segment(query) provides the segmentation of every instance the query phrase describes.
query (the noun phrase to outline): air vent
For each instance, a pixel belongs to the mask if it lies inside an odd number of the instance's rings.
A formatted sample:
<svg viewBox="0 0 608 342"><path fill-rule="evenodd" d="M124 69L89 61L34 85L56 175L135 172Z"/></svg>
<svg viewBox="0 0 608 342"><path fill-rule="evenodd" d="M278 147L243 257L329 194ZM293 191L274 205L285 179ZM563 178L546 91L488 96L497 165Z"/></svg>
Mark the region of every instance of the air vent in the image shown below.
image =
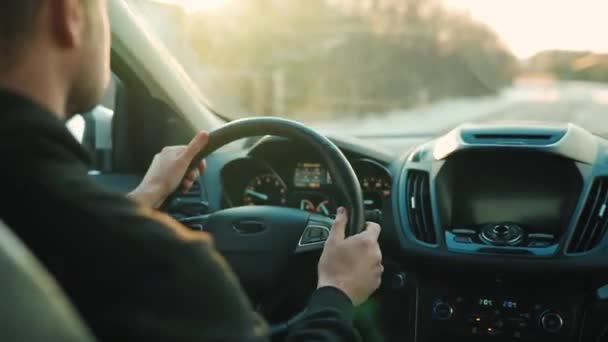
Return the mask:
<svg viewBox="0 0 608 342"><path fill-rule="evenodd" d="M539 135L527 134L476 134L473 136L477 139L501 140L537 140L544 141L549 140L554 136L550 135L538 134Z"/></svg>
<svg viewBox="0 0 608 342"><path fill-rule="evenodd" d="M426 171L410 170L408 172L406 185L407 207L407 212L410 228L418 240L428 243L433 244L437 242L432 216L430 197L429 175Z"/></svg>
<svg viewBox="0 0 608 342"><path fill-rule="evenodd" d="M568 248L568 253L579 253L587 251L597 246L603 237L608 227L608 177L603 177L594 179L592 187L587 198L582 212L577 223L574 234Z"/></svg>
<svg viewBox="0 0 608 342"><path fill-rule="evenodd" d="M568 130L561 128L518 127L510 127L483 127L463 128L461 132L463 141L468 144L516 145L521 145L544 146L556 143L563 138Z"/></svg>

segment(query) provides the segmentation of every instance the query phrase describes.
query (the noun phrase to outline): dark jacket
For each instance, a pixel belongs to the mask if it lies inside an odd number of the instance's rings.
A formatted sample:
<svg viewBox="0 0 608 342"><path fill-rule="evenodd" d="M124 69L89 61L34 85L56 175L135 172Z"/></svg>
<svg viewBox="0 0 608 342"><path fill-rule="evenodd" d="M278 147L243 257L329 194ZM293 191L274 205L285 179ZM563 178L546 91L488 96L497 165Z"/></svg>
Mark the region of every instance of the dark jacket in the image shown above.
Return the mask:
<svg viewBox="0 0 608 342"><path fill-rule="evenodd" d="M59 120L52 113L24 98L11 93L0 93L0 192L2 196L0 216L30 248L62 286L96 336L103 341L262 341L268 340L266 326L254 312L237 280L206 234L189 230L164 214L138 206L122 196L102 190L87 175L88 155ZM304 321L291 334L289 341L351 341L357 338L352 325L352 304L342 292L334 288L322 288L312 295Z"/></svg>

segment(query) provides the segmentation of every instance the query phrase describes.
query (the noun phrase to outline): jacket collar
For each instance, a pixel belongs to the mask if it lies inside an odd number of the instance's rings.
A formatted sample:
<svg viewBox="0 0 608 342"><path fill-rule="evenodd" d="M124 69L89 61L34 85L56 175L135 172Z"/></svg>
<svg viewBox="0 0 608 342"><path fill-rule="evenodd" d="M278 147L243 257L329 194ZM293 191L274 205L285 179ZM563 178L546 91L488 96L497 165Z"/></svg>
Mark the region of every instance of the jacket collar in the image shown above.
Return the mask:
<svg viewBox="0 0 608 342"><path fill-rule="evenodd" d="M46 155L60 159L71 159L89 166L91 160L88 153L67 129L64 122L47 109L24 96L6 91L0 91L0 146L9 146L19 144L19 149L25 152L34 149L47 152Z"/></svg>

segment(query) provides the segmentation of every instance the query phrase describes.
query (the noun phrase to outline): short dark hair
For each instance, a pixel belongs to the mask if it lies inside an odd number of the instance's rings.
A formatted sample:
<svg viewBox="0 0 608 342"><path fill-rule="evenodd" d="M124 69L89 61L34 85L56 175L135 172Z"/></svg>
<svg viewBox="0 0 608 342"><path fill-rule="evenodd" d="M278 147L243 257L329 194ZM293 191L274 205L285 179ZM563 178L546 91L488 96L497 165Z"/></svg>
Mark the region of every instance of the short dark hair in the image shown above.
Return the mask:
<svg viewBox="0 0 608 342"><path fill-rule="evenodd" d="M0 13L0 71L12 66L18 58L22 49L22 45L29 37L34 27L36 20L36 16L44 0L10 0L2 2Z"/></svg>

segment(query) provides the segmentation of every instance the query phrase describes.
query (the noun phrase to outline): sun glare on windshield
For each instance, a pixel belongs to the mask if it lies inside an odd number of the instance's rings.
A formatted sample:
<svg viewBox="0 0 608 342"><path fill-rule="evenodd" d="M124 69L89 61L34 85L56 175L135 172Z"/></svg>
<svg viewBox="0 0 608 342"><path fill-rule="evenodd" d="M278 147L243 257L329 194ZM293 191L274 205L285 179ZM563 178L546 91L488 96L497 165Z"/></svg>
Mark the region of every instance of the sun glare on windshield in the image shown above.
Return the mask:
<svg viewBox="0 0 608 342"><path fill-rule="evenodd" d="M180 6L186 10L190 12L215 10L220 8L224 6L234 0L155 0L160 3L173 4Z"/></svg>
<svg viewBox="0 0 608 342"><path fill-rule="evenodd" d="M608 31L608 2L604 0L316 0L297 1L276 0L129 0L140 10L141 15L218 111L231 118L250 116L280 116L299 120L325 131L344 132L359 136L399 136L413 134L436 135L465 122L514 121L534 120L541 121L573 122L599 134L608 131L607 120L599 120L607 110L608 76L608 41L603 35Z"/></svg>

